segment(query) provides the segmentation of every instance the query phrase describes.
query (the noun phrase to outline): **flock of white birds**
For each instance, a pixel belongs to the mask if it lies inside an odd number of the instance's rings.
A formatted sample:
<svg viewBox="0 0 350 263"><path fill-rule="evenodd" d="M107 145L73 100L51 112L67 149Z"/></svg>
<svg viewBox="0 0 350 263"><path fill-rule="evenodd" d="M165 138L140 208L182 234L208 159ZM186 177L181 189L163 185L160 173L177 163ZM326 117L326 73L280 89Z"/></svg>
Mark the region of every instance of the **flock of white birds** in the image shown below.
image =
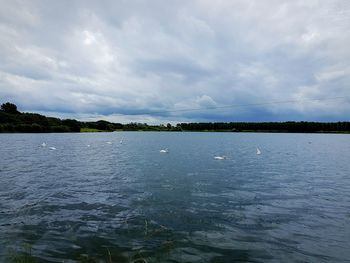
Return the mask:
<svg viewBox="0 0 350 263"><path fill-rule="evenodd" d="M227 157L223 155L221 156L214 156L214 159L217 160L225 160ZM169 152L168 148L164 148L159 151L161 153L169 153ZM256 154L259 155L261 154L261 151L258 147L256 150ZM47 145L44 141L41 145L42 147L46 147ZM56 148L51 146L48 148L51 150L56 150ZM114 143L110 141L109 141L108 141L105 143L110 145ZM119 143L122 144L123 142L122 138ZM87 147L89 147L92 145L88 144Z"/></svg>

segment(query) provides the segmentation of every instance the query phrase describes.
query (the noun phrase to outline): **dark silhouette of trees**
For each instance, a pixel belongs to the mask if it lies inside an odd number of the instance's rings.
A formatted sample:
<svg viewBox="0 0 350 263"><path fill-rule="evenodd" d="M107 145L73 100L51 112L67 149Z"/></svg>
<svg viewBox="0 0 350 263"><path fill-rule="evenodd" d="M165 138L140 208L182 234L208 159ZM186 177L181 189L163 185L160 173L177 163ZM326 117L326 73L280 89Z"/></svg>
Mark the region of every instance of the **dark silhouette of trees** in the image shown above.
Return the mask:
<svg viewBox="0 0 350 263"><path fill-rule="evenodd" d="M77 120L69 119L65 119L67 120L62 120L62 125L68 127L71 132L80 132L81 124Z"/></svg>
<svg viewBox="0 0 350 263"><path fill-rule="evenodd" d="M329 123L311 122L298 122L290 121L288 122L263 122L259 123L249 122L235 122L225 123L221 122L213 123L182 123L177 125L181 130L186 131L220 131L243 132L247 132L251 131L260 132L292 132L297 133L310 132L308 133L317 132L350 132L350 122L333 122Z"/></svg>
<svg viewBox="0 0 350 263"><path fill-rule="evenodd" d="M95 123L97 124L96 127L98 130L110 130L110 128L113 128L109 126L110 123L106 121L102 120L98 121Z"/></svg>
<svg viewBox="0 0 350 263"><path fill-rule="evenodd" d="M167 125L149 125L146 123L131 123L127 124L113 123L103 120L95 122L82 122L72 119L62 120L58 118L48 117L34 113L22 113L17 110L17 106L12 103L8 102L1 105L0 116L0 132L29 132L33 133L44 132L80 132L81 128L87 128L99 131L113 131L117 130L134 131L208 131L231 132L286 132L299 133L306 132L310 133L317 132L350 132L350 122L298 122L291 121L285 122L262 122L258 123L252 122L222 122L180 123L173 127L169 122Z"/></svg>
<svg viewBox="0 0 350 263"><path fill-rule="evenodd" d="M17 106L15 104L8 102L1 104L1 111L5 112L6 113L13 114L17 114L20 112L17 110Z"/></svg>

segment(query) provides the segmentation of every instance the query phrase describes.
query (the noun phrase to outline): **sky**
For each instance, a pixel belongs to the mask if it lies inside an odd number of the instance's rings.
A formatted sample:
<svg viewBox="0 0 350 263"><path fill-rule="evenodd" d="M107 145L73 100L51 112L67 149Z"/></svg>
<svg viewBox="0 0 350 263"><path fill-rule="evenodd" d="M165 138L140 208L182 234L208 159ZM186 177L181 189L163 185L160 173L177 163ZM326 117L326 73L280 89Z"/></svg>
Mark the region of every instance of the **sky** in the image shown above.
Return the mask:
<svg viewBox="0 0 350 263"><path fill-rule="evenodd" d="M178 0L124 0L80 1L70 0L52 1L26 0L0 0L0 103L8 101L16 104L20 111L36 112L51 116L84 120L103 119L116 122L167 123L206 121L284 121L291 120L322 121L350 121L350 2L346 0L263 0L204 0L200 1Z"/></svg>

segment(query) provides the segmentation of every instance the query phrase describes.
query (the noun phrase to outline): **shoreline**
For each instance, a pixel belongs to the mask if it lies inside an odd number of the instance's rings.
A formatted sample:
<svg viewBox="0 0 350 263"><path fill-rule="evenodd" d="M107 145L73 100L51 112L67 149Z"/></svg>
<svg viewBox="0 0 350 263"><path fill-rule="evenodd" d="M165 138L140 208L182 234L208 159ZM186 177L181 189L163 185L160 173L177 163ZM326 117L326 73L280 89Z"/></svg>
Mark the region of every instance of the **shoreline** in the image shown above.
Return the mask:
<svg viewBox="0 0 350 263"><path fill-rule="evenodd" d="M110 133L133 132L153 132L157 133L161 132L166 133L257 133L280 134L350 134L350 131L320 131L312 132L306 131L304 132L300 131L296 132L286 131L275 131L253 130L236 131L220 130L185 130L181 131L173 130L127 130L107 131L100 130L102 131L91 131L69 132L0 132L0 136L2 134L78 134L101 133Z"/></svg>

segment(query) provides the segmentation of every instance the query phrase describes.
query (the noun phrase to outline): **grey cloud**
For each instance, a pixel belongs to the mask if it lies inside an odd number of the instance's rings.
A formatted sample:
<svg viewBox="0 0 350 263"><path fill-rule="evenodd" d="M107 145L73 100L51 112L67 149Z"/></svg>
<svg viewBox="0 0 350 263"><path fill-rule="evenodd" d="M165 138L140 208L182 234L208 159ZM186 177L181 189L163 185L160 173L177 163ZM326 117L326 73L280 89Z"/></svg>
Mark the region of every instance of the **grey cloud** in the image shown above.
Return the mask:
<svg viewBox="0 0 350 263"><path fill-rule="evenodd" d="M348 15L350 7L347 1L238 1L151 1L55 1L50 3L43 1L4 1L0 2L0 95L3 100L11 100L19 105L22 110L60 113L79 118L102 118L118 120L178 121L213 120L255 120L320 119L341 120L348 119L349 101L344 99L341 103L324 102L281 104L211 111L160 113L180 109L253 103L294 99L328 98L349 95L349 68L350 52L348 48L350 19ZM146 112L158 112L147 116L134 116Z"/></svg>

